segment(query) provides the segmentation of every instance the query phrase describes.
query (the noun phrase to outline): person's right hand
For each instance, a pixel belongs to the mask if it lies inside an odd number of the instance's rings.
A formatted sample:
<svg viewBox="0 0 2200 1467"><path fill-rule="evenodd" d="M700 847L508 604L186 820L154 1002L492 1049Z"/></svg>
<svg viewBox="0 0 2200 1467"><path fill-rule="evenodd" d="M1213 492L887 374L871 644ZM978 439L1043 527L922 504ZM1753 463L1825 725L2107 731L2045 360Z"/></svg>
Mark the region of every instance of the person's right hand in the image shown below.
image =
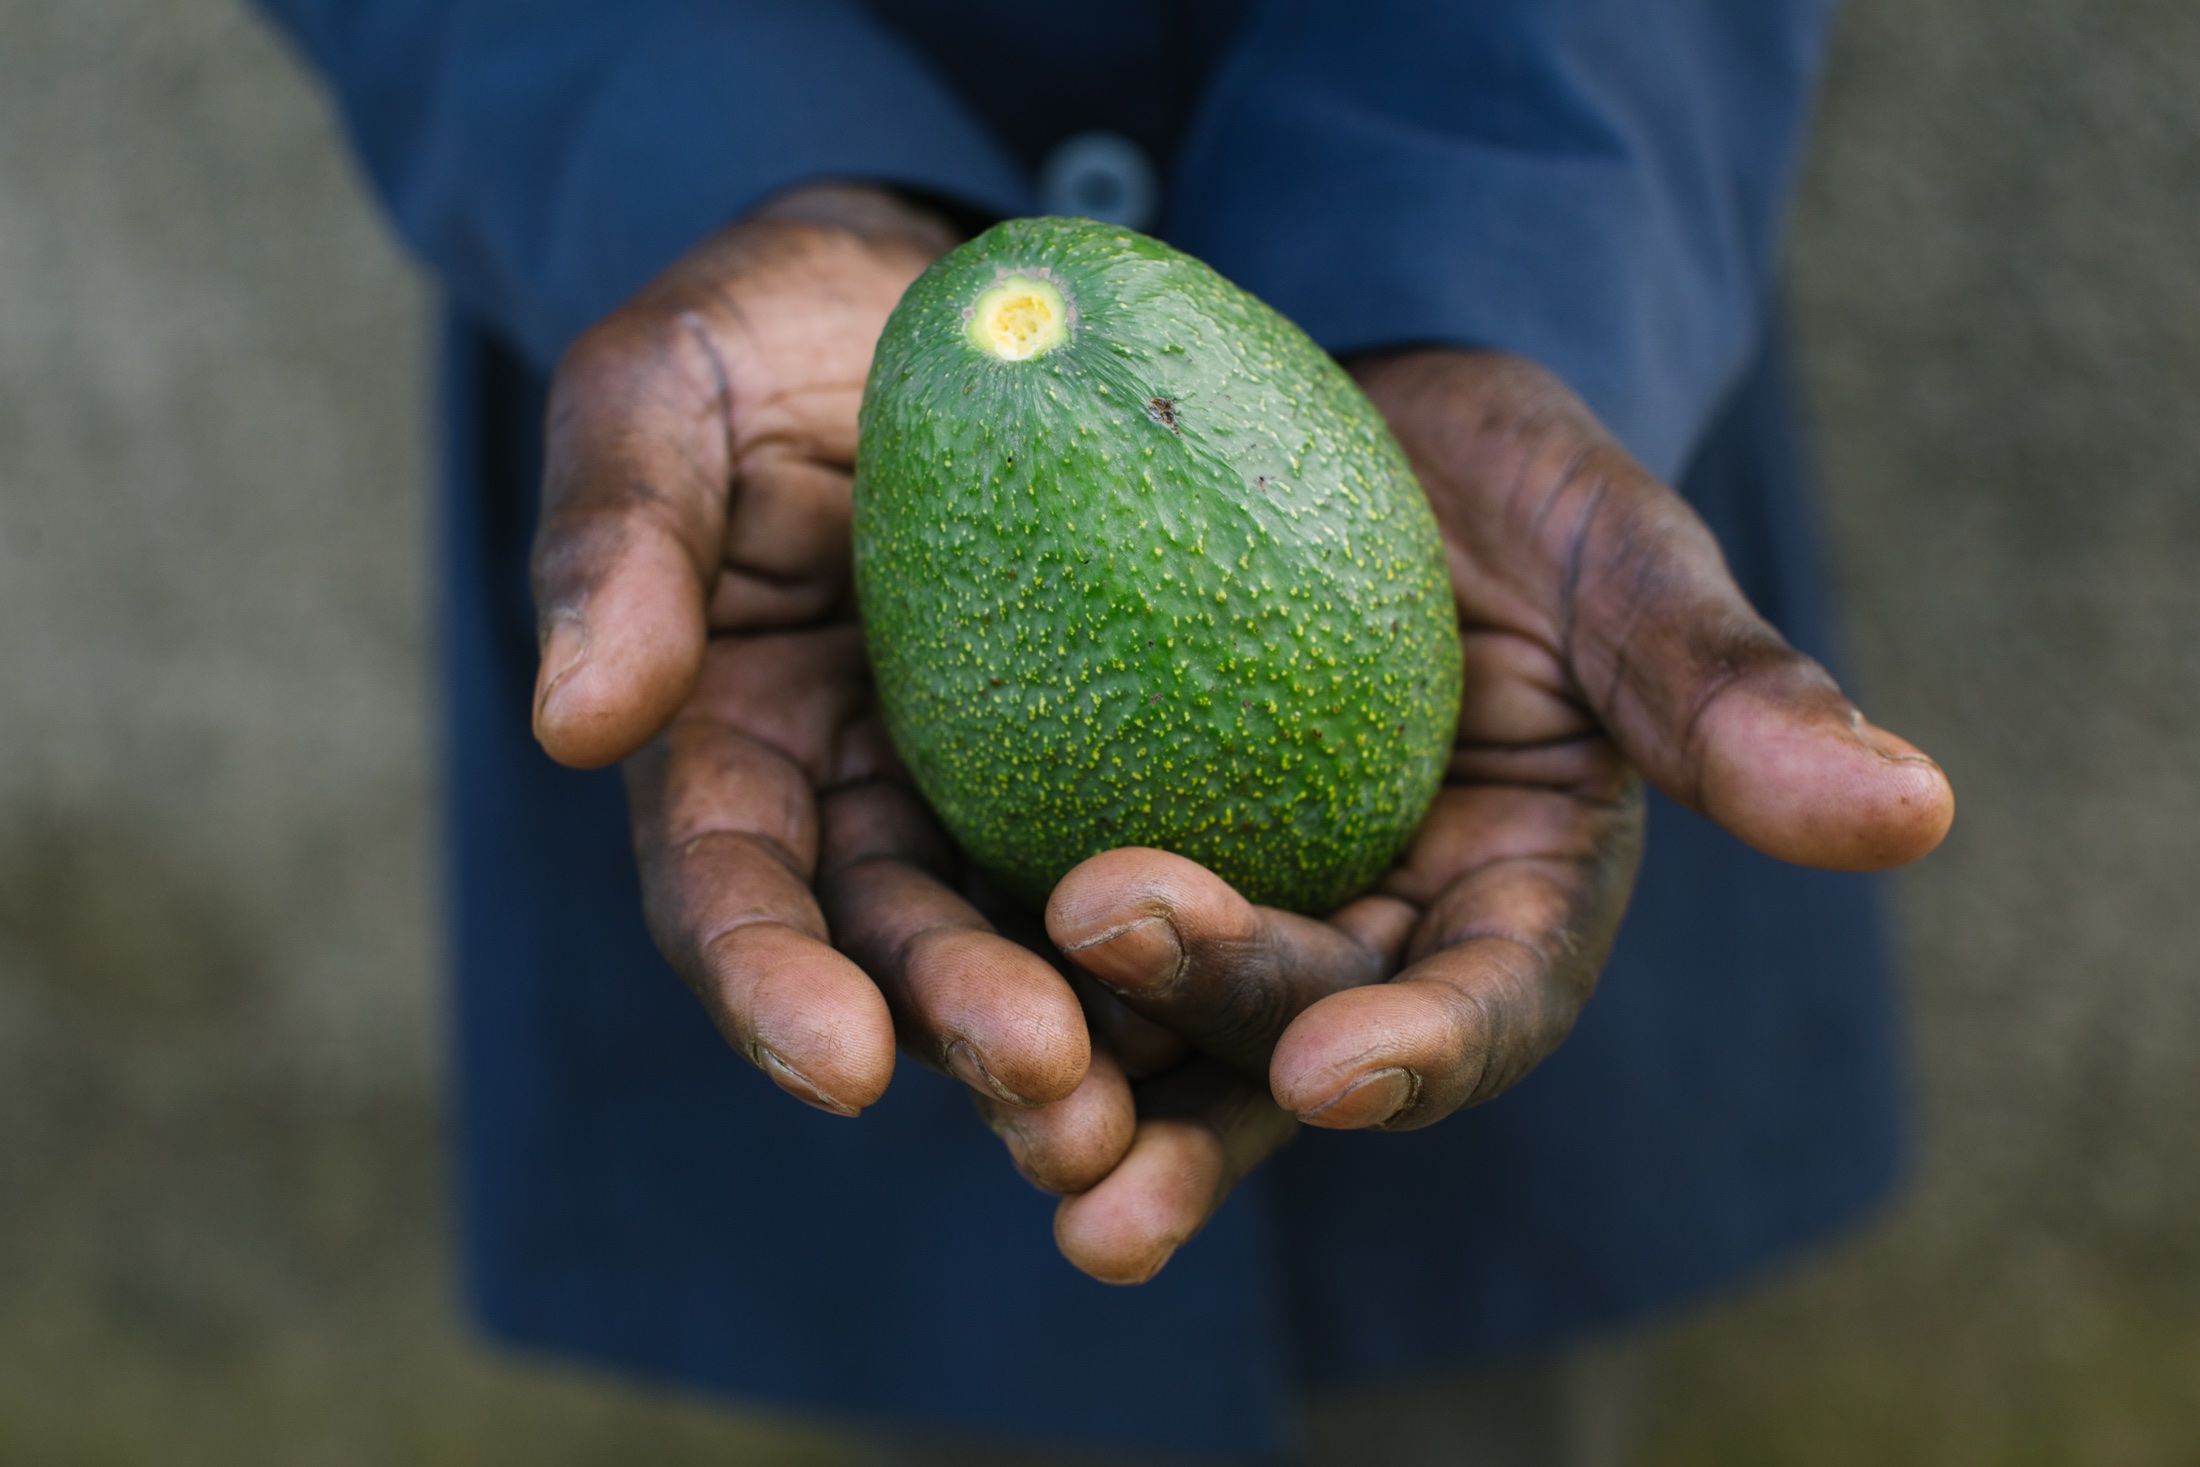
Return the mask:
<svg viewBox="0 0 2200 1467"><path fill-rule="evenodd" d="M1098 1278L1147 1279L1215 1212L1232 1186L1304 1123L1331 1129L1402 1130L1430 1124L1506 1091L1561 1044L1590 998L1632 888L1641 845L1645 780L1765 854L1825 870L1885 870L1936 847L1953 819L1953 791L1941 769L1913 746L1867 722L1824 670L1790 646L1747 604L1709 530L1680 496L1648 475L1549 371L1489 352L1426 350L1365 357L1357 374L1414 463L1443 533L1463 634L1464 698L1452 758L1434 805L1392 872L1324 920L1252 905L1213 873L1178 855L1133 846L1092 856L1055 886L1045 920L1051 943L1139 1020L1202 1053L1134 1087L1135 1140L1121 1165L1060 1208L1055 1229L1064 1253ZM1055 1116L1046 1110L996 1116L1030 1151L1044 1148ZM1122 1028L1096 1005L1096 1035Z"/></svg>
<svg viewBox="0 0 2200 1467"><path fill-rule="evenodd" d="M533 565L542 650L533 723L546 751L583 769L625 760L635 842L652 934L731 1044L799 1099L850 1116L880 1098L891 1074L896 1042L1003 1107L1051 1106L1046 1181L1064 1191L1091 1184L1128 1146L1129 1107L1112 1064L1088 1072L1088 1030L1069 984L1039 953L1001 936L952 885L956 857L895 760L876 709L849 583L850 478L860 395L879 331L905 286L954 239L938 220L878 189L802 189L715 235L570 348L551 390L544 513Z"/></svg>

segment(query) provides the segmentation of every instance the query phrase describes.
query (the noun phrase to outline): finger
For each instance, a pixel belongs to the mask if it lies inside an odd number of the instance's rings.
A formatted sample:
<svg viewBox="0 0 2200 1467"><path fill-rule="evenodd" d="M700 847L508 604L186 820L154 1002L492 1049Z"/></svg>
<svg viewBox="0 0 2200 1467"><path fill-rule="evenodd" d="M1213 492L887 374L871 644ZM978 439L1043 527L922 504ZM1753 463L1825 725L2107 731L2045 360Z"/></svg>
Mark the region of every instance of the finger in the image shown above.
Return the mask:
<svg viewBox="0 0 2200 1467"><path fill-rule="evenodd" d="M708 335L686 315L631 310L611 317L577 342L561 364L551 392L542 521L534 550L533 577L542 650L534 714L536 736L553 758L578 767L598 767L626 756L661 729L692 691L703 655L705 598L725 535L725 504L729 478L727 394Z"/></svg>
<svg viewBox="0 0 2200 1467"><path fill-rule="evenodd" d="M1254 1075L1263 1074L1275 1039L1298 1013L1325 995L1382 977L1382 955L1334 925L1274 909L1253 906L1216 875L1182 856L1144 848L1124 848L1089 858L1058 882L1046 908L1049 935L1066 957L1136 1011L1189 1039L1196 1047Z"/></svg>
<svg viewBox="0 0 2200 1467"><path fill-rule="evenodd" d="M1608 446L1581 456L1543 505L1545 534L1555 537L1560 642L1574 680L1626 754L1661 790L1770 856L1845 871L1879 869L1913 860L1939 844L1953 818L1953 792L1940 768L1912 745L1867 723L1821 666L1795 650L1750 606L1733 580L1713 536L1685 502Z"/></svg>
<svg viewBox="0 0 2200 1467"><path fill-rule="evenodd" d="M876 778L826 796L819 896L837 944L874 977L896 1016L903 1046L961 1079L979 1093L1013 1105L1038 1107L1068 1097L1084 1077L1092 1050L1078 1000L1060 974L1038 954L997 934L976 909L936 874L952 867L943 842L912 792L896 782Z"/></svg>
<svg viewBox="0 0 2200 1467"><path fill-rule="evenodd" d="M1546 1058L1569 1033L1591 993L1617 931L1641 852L1641 804L1634 797L1596 808L1557 792L1493 788L1447 793L1452 820L1430 822L1395 879L1403 891L1462 861L1446 845L1473 839L1476 829L1505 833L1437 891L1412 893L1427 904L1402 972L1392 982L1340 992L1306 1009L1278 1041L1269 1081L1277 1101L1304 1123L1335 1129L1413 1128L1500 1094Z"/></svg>
<svg viewBox="0 0 2200 1467"><path fill-rule="evenodd" d="M1211 1064L1195 1063L1140 1088L1141 1117L1126 1155L1105 1177L1083 1194L1067 1198L1056 1211L1056 1243L1068 1262L1103 1283L1136 1284L1150 1280L1213 1215L1239 1180L1290 1140L1296 1127L1262 1090Z"/></svg>
<svg viewBox="0 0 2200 1467"><path fill-rule="evenodd" d="M1703 561L1692 569L1702 584L1663 594L1625 630L1603 616L1580 652L1599 712L1625 752L1659 788L1766 854L1802 864L1836 870L1877 870L1911 862L1940 844L1953 820L1953 790L1939 766L1911 744L1868 723L1820 665L1799 654L1742 603L1707 537L1675 536Z"/></svg>
<svg viewBox="0 0 2200 1467"><path fill-rule="evenodd" d="M1363 363L1361 380L1401 431L1443 522L1465 623L1533 633L1564 674L1569 695L1585 703L1659 789L1769 854L1802 864L1869 870L1912 860L1938 844L1953 817L1953 795L1941 770L1913 747L1863 721L1822 669L1787 645L1741 596L1708 529L1680 498L1631 461L1583 404L1547 371L1499 354L1414 353ZM1504 711L1533 718L1532 706Z"/></svg>
<svg viewBox="0 0 2200 1467"><path fill-rule="evenodd" d="M891 1016L874 983L826 941L826 924L807 882L816 859L816 816L809 778L785 753L717 719L685 717L625 767L648 927L664 955L699 998L727 1041L796 1097L835 1114L854 1115L883 1095L891 1075L894 1048Z"/></svg>
<svg viewBox="0 0 2200 1467"><path fill-rule="evenodd" d="M1072 963L1059 964L1082 1008L1095 1045L1107 1049L1131 1080L1136 1081L1174 1067L1191 1052L1182 1036L1138 1014ZM1033 951L1053 951L1042 912L1035 912L1000 889L981 869L964 867L958 889L995 925L996 929Z"/></svg>
<svg viewBox="0 0 2200 1467"><path fill-rule="evenodd" d="M1129 1080L1111 1053L1095 1049L1085 1075L1072 1092L1053 1103L1034 1108L1007 1104L980 1091L973 1093L982 1117L1004 1142L1019 1173L1039 1189L1059 1196L1085 1192L1109 1174L1128 1151L1136 1129L1136 1109Z"/></svg>
<svg viewBox="0 0 2200 1467"><path fill-rule="evenodd" d="M847 470L821 463L774 441L741 458L724 540L723 563L712 589L709 619L713 628L752 628L792 626L815 620L842 604L850 582L851 479Z"/></svg>

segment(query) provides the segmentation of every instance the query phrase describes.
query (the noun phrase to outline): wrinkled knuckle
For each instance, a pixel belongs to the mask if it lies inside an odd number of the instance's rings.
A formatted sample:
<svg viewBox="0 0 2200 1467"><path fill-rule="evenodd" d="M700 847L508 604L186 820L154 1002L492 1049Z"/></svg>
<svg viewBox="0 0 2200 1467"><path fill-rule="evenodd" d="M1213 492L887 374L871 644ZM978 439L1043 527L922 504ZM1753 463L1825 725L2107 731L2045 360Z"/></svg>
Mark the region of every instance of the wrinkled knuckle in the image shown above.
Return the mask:
<svg viewBox="0 0 2200 1467"><path fill-rule="evenodd" d="M1527 443L1561 458L1590 446L1616 453L1616 447L1586 404L1560 376L1537 361L1513 354L1494 354L1479 362L1480 379L1475 385L1488 421L1518 434Z"/></svg>
<svg viewBox="0 0 2200 1467"><path fill-rule="evenodd" d="M1021 1118L1003 1115L1004 1108L997 1102L983 1102L989 1125L1005 1138L1013 1165L1024 1179L1040 1191L1059 1197L1075 1196L1090 1190L1106 1178L1119 1158L1122 1143L1107 1137L1075 1129L1058 1135L1043 1127L1019 1135L1003 1128L1017 1128Z"/></svg>
<svg viewBox="0 0 2200 1467"><path fill-rule="evenodd" d="M931 981L955 969L948 949L953 930L937 925L923 925L903 933L886 955L885 967L891 971L905 974L920 991L927 989Z"/></svg>
<svg viewBox="0 0 2200 1467"><path fill-rule="evenodd" d="M1712 711L1739 690L1762 696L1806 702L1841 698L1835 682L1822 666L1793 649L1777 632L1752 614L1739 611L1724 615L1709 611L1699 620L1685 679L1681 683L1687 694L1677 711L1678 746L1689 767L1696 771L1695 801L1700 805L1709 771L1707 755L1713 724Z"/></svg>
<svg viewBox="0 0 2200 1467"><path fill-rule="evenodd" d="M683 304L643 303L626 306L595 323L568 345L553 375L550 403L550 426L553 437L606 411L621 412L650 400L669 400L700 405L721 398L725 389L711 325L702 312Z"/></svg>
<svg viewBox="0 0 2200 1467"><path fill-rule="evenodd" d="M644 343L656 314L628 307L604 317L575 337L562 352L553 374L551 400L553 428L603 395L607 390L629 379L639 363L651 354Z"/></svg>
<svg viewBox="0 0 2200 1467"><path fill-rule="evenodd" d="M1450 983L1433 984L1445 1028L1439 1051L1442 1084L1425 1086L1423 1095L1409 1112L1394 1119L1392 1125L1417 1123L1441 1104L1443 1111L1473 1105L1488 1098L1493 1059L1503 1041L1505 1020L1500 1007L1472 988Z"/></svg>
<svg viewBox="0 0 2200 1467"><path fill-rule="evenodd" d="M754 907L721 916L699 931L690 924L683 935L693 974L691 981L707 992L728 994L734 1002L734 1015L746 1025L749 1012L766 997L764 990L775 969L770 964L760 965L760 949L768 952L776 939L809 935L779 912L763 907Z"/></svg>
<svg viewBox="0 0 2200 1467"><path fill-rule="evenodd" d="M1263 963L1238 961L1226 967L1224 997L1208 1036L1208 1046L1232 1056L1260 1060L1263 1064L1274 1042L1291 1016L1283 984L1271 966Z"/></svg>

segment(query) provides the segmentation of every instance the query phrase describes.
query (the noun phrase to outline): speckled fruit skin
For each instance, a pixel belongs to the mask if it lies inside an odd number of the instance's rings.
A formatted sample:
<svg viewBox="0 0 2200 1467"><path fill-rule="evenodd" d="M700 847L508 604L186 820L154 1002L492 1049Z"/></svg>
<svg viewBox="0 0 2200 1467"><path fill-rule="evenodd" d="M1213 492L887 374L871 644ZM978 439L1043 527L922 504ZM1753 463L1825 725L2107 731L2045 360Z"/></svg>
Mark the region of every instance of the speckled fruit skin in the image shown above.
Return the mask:
<svg viewBox="0 0 2200 1467"><path fill-rule="evenodd" d="M1192 257L1119 227L1051 217L1004 222L942 258L909 288L884 329L863 400L854 500L855 579L887 728L916 782L966 853L1034 904L1077 862L1114 846L1155 845L1204 863L1254 901L1317 914L1334 908L1386 870L1426 811L1449 754L1462 688L1458 626L1435 521L1397 442L1350 377L1291 323ZM1028 361L1001 360L970 339L970 304L1008 275L1041 276L1069 302L1069 339Z"/></svg>

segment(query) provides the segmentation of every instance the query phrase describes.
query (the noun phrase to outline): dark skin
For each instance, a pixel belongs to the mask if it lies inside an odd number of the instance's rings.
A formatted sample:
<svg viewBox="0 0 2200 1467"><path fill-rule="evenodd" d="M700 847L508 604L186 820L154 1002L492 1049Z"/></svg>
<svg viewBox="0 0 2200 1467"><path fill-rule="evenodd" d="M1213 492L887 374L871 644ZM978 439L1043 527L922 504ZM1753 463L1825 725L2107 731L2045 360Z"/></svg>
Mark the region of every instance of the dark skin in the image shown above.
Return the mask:
<svg viewBox="0 0 2200 1467"><path fill-rule="evenodd" d="M1070 1262L1111 1283L1150 1279L1246 1174L1308 1124L1337 1129L1418 1128L1504 1091L1562 1042L1592 993L1640 860L1644 780L1775 858L1834 870L1882 870L1925 855L1949 828L1953 794L1937 764L1861 718L1822 669L1787 646L1745 603L1701 521L1638 466L1548 372L1499 354L1415 350L1351 364L1415 463L1445 536L1463 632L1466 695L1449 775L1423 828L1377 888L1321 920L1253 906L1194 862L1152 849L1111 850L1071 871L1039 915L1007 908L961 862L894 758L873 701L849 587L849 490L858 403L872 343L902 288L956 238L939 218L880 190L822 185L793 192L707 241L573 347L555 379L535 583L544 640L534 728L553 758L584 769L624 761L651 929L731 1045L804 1102L852 1117L885 1092L897 1048L964 1081L1026 1178L1061 1197L1055 1236Z"/></svg>

